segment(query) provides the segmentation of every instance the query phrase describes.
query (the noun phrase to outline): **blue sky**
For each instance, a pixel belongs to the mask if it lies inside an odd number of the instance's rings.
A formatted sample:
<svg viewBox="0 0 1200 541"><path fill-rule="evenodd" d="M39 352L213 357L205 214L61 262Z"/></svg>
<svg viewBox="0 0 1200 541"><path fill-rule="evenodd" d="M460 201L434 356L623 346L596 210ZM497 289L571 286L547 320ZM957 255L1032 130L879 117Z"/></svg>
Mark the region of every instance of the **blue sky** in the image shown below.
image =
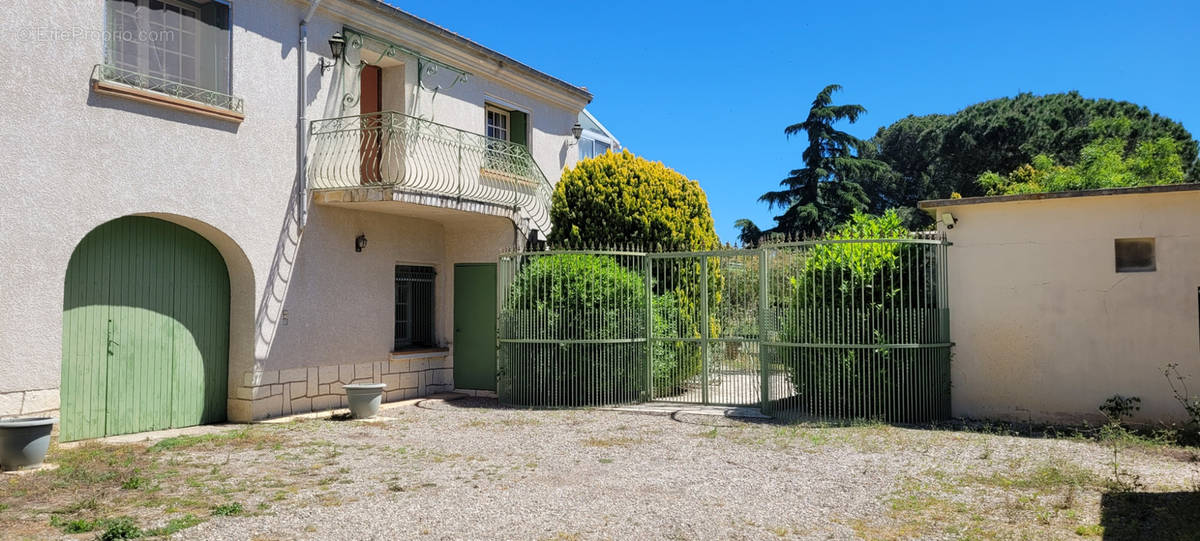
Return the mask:
<svg viewBox="0 0 1200 541"><path fill-rule="evenodd" d="M735 239L734 221L745 216L769 228L773 214L756 197L775 187L788 170L801 166L802 139L785 139L783 126L803 119L814 94L830 82L845 86L837 101L865 105L869 114L844 128L863 139L906 114L951 113L973 103L1021 92L1047 93L1078 90L1085 96L1129 100L1180 122L1197 137L1200 125L1200 2L1055 2L853 2L575 2L530 0L510 5L462 0L412 1L390 0L394 5L569 82L588 87L596 97L588 108L633 152L663 163L700 182L708 195L718 234L727 242Z"/></svg>

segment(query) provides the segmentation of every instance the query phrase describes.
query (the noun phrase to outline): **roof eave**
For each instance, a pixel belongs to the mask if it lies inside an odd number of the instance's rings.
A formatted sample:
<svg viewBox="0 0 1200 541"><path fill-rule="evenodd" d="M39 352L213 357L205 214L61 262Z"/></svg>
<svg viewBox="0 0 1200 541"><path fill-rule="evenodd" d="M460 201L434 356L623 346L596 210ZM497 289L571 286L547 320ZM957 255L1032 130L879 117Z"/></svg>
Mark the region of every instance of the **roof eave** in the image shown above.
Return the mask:
<svg viewBox="0 0 1200 541"><path fill-rule="evenodd" d="M337 3L367 10L408 29L414 30L487 59L500 69L507 68L564 95L563 104L574 102L580 110L593 99L593 95L585 89L549 75L530 66L455 33L447 29L413 15L379 0L334 0L321 3L320 8L324 11L331 12L357 27L380 32L387 29L371 24L378 21L363 20L351 13L337 10L333 5ZM462 66L473 72L481 72L495 77L496 67L490 70L476 66ZM438 58L438 60L454 65L463 58ZM433 56L437 57L438 51L423 51Z"/></svg>
<svg viewBox="0 0 1200 541"><path fill-rule="evenodd" d="M934 214L937 208L959 206L1012 202L1073 198L1180 192L1200 190L1200 183L1177 184L1116 188L1107 188L1084 190L993 196L984 196L948 199L926 200L918 202L918 208Z"/></svg>

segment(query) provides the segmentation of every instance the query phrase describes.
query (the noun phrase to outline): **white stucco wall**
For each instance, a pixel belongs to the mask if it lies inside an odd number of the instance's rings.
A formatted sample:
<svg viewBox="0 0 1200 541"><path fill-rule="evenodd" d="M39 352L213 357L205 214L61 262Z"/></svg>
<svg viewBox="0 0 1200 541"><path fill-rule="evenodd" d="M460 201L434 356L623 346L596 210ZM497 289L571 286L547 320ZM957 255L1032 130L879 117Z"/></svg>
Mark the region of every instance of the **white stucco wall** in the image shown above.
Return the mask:
<svg viewBox="0 0 1200 541"><path fill-rule="evenodd" d="M375 354L385 360L392 340L392 266L398 262L433 263L443 276L451 274L455 257L478 259L513 243L511 222L489 217L470 226L454 224L454 217L430 220L332 208L312 208L310 224L302 234L295 219L296 44L302 4L284 0L235 0L232 12L233 93L245 100L245 121L237 124L91 92L89 79L94 65L103 62L104 3L100 0L13 0L1 24L0 59L0 101L7 109L0 121L0 148L5 150L6 194L0 207L0 343L0 394L26 391L43 411L56 408L61 362L63 285L67 264L77 242L98 225L121 216L147 214L175 221L200 232L221 250L231 271L230 397L249 371L352 362ZM507 91L506 97L530 108L534 129L533 151L552 180L573 153L561 151L576 113ZM321 74L316 60L328 52L327 38L349 22L322 9L309 26L307 116L321 119L341 98L340 91L331 92L332 74ZM475 131L483 131L483 94L511 88L477 75L470 83L429 103L433 117ZM367 230L371 247L363 254L353 254L353 236ZM248 417L248 405L230 400L231 417ZM447 256L446 238L474 243ZM10 399L0 399L0 415L14 413ZM376 301L379 306L347 306L349 300ZM449 329L450 314L439 312L440 329ZM448 307L450 280L438 287ZM390 103L410 108L407 95ZM356 282L378 284L378 289L353 287Z"/></svg>
<svg viewBox="0 0 1200 541"><path fill-rule="evenodd" d="M245 266L230 273L235 293L233 321L251 325L279 245L284 238L295 177L296 22L302 14L290 4L266 0L241 0L233 11L233 92L246 101L246 120L240 125L90 92L91 67L103 61L103 41L94 33L104 29L104 3L98 0L84 2L20 0L7 7L14 16L0 18L0 33L28 38L0 42L0 57L22 60L0 63L0 100L7 108L0 126L0 146L7 150L8 196L0 205L0 248L5 252L0 334L0 392L58 387L63 285L68 259L79 240L100 223L126 215L148 213L183 216L207 225L231 239L225 248L227 264ZM235 349L248 356L252 351L253 329L234 329ZM324 102L319 78L312 73L312 102ZM332 22L314 21L314 32L334 31ZM244 356L229 361L244 367L254 361ZM66 32L60 36L37 35L49 31ZM93 33L74 37L76 28ZM310 54L310 67L318 55Z"/></svg>
<svg viewBox="0 0 1200 541"><path fill-rule="evenodd" d="M952 341L952 405L954 416L1064 422L1101 419L1097 407L1113 394L1141 397L1141 421L1182 420L1185 412L1173 399L1162 369L1167 363L1179 363L1182 374L1200 378L1200 325L1197 296L1200 285L1200 191L1149 194L1132 194L960 205L937 208L937 214L950 213L958 220L953 229L943 229L953 244L949 249L949 292ZM1115 272L1114 238L1152 237L1156 239L1157 271L1137 273ZM1192 392L1200 392L1200 379L1192 379Z"/></svg>

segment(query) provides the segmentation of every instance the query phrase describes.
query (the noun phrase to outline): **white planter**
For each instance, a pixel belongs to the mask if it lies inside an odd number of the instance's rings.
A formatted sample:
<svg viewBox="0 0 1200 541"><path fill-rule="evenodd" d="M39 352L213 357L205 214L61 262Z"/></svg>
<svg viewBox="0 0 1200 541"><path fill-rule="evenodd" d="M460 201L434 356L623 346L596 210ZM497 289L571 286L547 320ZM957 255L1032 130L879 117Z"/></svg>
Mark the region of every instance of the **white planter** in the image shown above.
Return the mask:
<svg viewBox="0 0 1200 541"><path fill-rule="evenodd" d="M348 406L354 419L366 419L374 416L379 410L382 400L382 393L387 385L381 383L373 384L345 384L343 388L347 396Z"/></svg>

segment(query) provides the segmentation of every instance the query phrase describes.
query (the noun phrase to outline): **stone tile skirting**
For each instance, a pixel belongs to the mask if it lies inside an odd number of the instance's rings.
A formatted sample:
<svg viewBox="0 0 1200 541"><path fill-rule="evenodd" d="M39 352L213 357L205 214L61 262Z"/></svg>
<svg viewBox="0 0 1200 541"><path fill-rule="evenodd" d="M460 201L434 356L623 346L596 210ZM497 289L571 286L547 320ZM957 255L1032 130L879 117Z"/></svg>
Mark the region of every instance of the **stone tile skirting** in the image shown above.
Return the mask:
<svg viewBox="0 0 1200 541"><path fill-rule="evenodd" d="M239 387L230 390L230 421L256 420L346 407L346 400L342 385L352 383L386 383L383 400L388 403L453 390L453 367L446 351L426 351L415 353L393 353L386 361L298 368L273 371L244 372Z"/></svg>
<svg viewBox="0 0 1200 541"><path fill-rule="evenodd" d="M0 393L0 418L23 416L50 416L57 415L60 406L59 389L43 389L41 390L31 390Z"/></svg>

